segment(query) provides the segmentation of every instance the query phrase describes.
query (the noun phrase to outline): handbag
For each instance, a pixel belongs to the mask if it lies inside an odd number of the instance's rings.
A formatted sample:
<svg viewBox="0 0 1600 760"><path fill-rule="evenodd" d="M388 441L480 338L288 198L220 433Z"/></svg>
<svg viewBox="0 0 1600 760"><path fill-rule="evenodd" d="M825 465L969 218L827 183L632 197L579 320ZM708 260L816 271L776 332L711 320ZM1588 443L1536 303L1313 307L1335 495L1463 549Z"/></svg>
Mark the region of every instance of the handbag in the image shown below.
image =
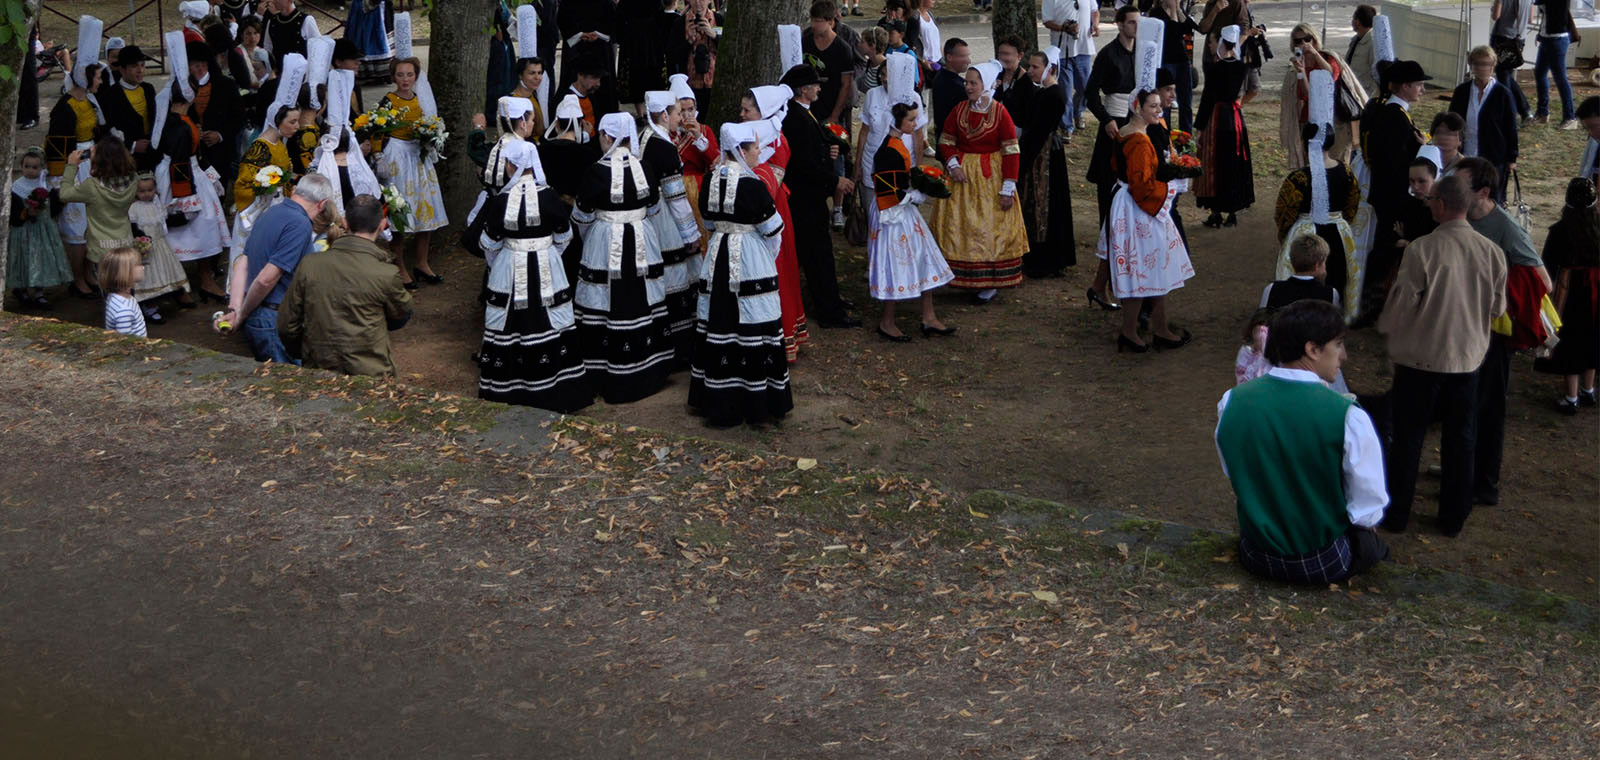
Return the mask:
<svg viewBox="0 0 1600 760"><path fill-rule="evenodd" d="M845 223L844 236L851 246L865 246L868 241L868 230L867 213L864 204L865 193L857 191L847 196L845 200Z"/></svg>
<svg viewBox="0 0 1600 760"><path fill-rule="evenodd" d="M1515 39L1501 38L1493 41L1491 47L1496 56L1496 69L1514 69L1522 66L1525 62L1522 51L1524 43L1523 39Z"/></svg>
<svg viewBox="0 0 1600 760"><path fill-rule="evenodd" d="M1514 206L1514 215L1519 225L1525 230L1531 232L1531 212L1529 206L1523 201L1519 173L1512 169L1511 174L1514 187L1514 196L1512 202Z"/></svg>
<svg viewBox="0 0 1600 760"><path fill-rule="evenodd" d="M1365 105L1358 96L1354 93L1342 76L1335 80L1335 117L1338 122L1350 122L1359 120Z"/></svg>

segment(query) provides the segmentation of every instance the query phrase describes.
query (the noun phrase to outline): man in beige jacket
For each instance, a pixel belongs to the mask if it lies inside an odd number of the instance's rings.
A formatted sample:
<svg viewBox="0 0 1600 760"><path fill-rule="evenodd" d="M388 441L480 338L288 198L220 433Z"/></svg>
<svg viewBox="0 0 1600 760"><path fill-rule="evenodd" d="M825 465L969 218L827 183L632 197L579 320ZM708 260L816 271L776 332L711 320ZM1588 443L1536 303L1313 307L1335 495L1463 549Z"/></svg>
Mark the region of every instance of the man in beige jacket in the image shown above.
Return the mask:
<svg viewBox="0 0 1600 760"><path fill-rule="evenodd" d="M1382 527L1395 532L1404 531L1409 520L1424 437L1437 409L1443 420L1441 444L1442 473L1438 525L1444 536L1458 536L1471 510L1477 410L1477 373L1489 348L1491 322L1506 309L1507 264L1497 245L1471 228L1466 216L1475 199L1469 184L1460 176L1448 176L1435 185L1428 201L1439 228L1409 244L1377 327L1388 336L1388 353L1395 367L1391 394L1392 438L1386 458L1390 502Z"/></svg>

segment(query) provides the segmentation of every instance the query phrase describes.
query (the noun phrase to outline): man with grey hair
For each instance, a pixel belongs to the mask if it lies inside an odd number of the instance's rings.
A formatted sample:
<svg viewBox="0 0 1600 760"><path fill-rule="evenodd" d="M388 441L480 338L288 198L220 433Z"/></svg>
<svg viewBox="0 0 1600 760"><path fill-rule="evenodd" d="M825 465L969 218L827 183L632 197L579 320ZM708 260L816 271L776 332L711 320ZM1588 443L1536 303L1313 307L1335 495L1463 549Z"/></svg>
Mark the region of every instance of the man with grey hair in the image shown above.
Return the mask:
<svg viewBox="0 0 1600 760"><path fill-rule="evenodd" d="M327 178L315 172L301 178L288 199L270 208L258 218L245 244L243 255L246 259L245 290L224 317L225 321L237 325L241 324L256 360L298 364L287 352L277 331L278 308L291 283L301 259L311 248L314 236L312 222L330 202L337 189Z"/></svg>
<svg viewBox="0 0 1600 760"><path fill-rule="evenodd" d="M1433 418L1443 418L1438 528L1447 538L1458 535L1472 509L1477 410L1477 373L1489 348L1491 322L1506 310L1507 262L1497 246L1472 228L1466 217L1475 200L1468 180L1451 174L1438 182L1426 200L1439 227L1408 245L1377 327L1388 336L1388 352L1395 367L1391 394L1392 440L1387 453L1387 480L1391 500L1382 524L1387 531L1405 531L1412 505L1424 437Z"/></svg>

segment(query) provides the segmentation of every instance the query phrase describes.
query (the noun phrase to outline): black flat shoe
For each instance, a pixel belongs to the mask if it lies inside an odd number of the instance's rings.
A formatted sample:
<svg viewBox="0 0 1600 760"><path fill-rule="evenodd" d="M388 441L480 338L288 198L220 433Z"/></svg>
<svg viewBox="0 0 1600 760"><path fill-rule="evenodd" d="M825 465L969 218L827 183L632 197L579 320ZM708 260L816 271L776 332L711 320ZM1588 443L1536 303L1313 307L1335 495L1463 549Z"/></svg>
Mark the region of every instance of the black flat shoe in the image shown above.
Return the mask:
<svg viewBox="0 0 1600 760"><path fill-rule="evenodd" d="M167 318L158 310L144 314L145 320L148 324L160 326L166 324Z"/></svg>
<svg viewBox="0 0 1600 760"><path fill-rule="evenodd" d="M903 343L907 343L912 341L911 337L905 334L895 335L889 333L880 326L876 330L877 335L881 338L890 342Z"/></svg>
<svg viewBox="0 0 1600 760"><path fill-rule="evenodd" d="M1166 338L1158 335L1152 335L1152 342L1155 347L1165 349L1177 349L1189 344L1192 339L1192 334L1187 330L1181 330L1179 338L1175 340Z"/></svg>
<svg viewBox="0 0 1600 760"><path fill-rule="evenodd" d="M227 294L215 293L200 287L196 293L201 303L214 302L226 304L228 299Z"/></svg>
<svg viewBox="0 0 1600 760"><path fill-rule="evenodd" d="M51 307L51 302L42 294L31 299L31 303L37 308L43 310L49 310Z"/></svg>
<svg viewBox="0 0 1600 760"><path fill-rule="evenodd" d="M1124 335L1119 334L1117 342L1117 350L1119 354L1126 350L1135 353L1144 353L1150 350L1150 346L1145 344L1138 343L1128 338Z"/></svg>
<svg viewBox="0 0 1600 760"><path fill-rule="evenodd" d="M404 283L403 286L406 290L411 291L416 291L420 289L420 285L417 281L413 280L413 281Z"/></svg>
<svg viewBox="0 0 1600 760"><path fill-rule="evenodd" d="M91 287L88 291L81 291L76 288L75 284L69 284L68 290L71 295L84 300L95 300L101 298L101 293L98 288Z"/></svg>
<svg viewBox="0 0 1600 760"><path fill-rule="evenodd" d="M415 279L428 284L435 285L441 284L445 281L443 277L435 274L431 274L424 272L418 268L413 268L413 275Z"/></svg>
<svg viewBox="0 0 1600 760"><path fill-rule="evenodd" d="M839 302L841 307L846 311L855 309L857 305L853 300L843 298L839 298Z"/></svg>
<svg viewBox="0 0 1600 760"><path fill-rule="evenodd" d="M1102 310L1109 311L1117 311L1121 309L1120 304L1114 304L1106 301L1093 289L1091 288L1086 291L1086 297L1091 303L1099 306Z"/></svg>
<svg viewBox="0 0 1600 760"><path fill-rule="evenodd" d="M924 323L921 326L921 331L924 337L939 336L953 336L958 329L953 327L936 328Z"/></svg>

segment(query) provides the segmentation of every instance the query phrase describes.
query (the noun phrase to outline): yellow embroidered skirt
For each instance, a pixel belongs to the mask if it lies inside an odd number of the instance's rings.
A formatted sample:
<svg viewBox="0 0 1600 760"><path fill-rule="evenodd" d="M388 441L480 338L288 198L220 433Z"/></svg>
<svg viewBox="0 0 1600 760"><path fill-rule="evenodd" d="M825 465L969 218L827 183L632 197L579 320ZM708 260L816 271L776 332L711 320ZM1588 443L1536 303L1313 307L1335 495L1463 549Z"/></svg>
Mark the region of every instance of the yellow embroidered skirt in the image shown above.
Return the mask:
<svg viewBox="0 0 1600 760"><path fill-rule="evenodd" d="M1003 182L1000 153L961 154L960 162L969 180L964 183L951 181L952 197L935 202L932 217L932 225L934 236L954 275L951 286L970 289L991 289L1018 286L1022 281L1022 257L1029 247L1019 202L1003 212L998 203Z"/></svg>

